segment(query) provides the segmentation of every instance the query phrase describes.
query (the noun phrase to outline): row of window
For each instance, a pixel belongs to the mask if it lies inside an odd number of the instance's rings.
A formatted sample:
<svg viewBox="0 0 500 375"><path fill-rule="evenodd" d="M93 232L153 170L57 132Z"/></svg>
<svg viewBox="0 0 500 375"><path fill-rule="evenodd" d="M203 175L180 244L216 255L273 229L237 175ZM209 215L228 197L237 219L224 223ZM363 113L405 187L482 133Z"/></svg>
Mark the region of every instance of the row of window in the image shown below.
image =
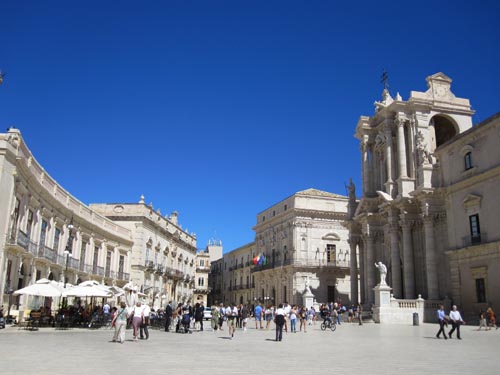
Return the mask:
<svg viewBox="0 0 500 375"><path fill-rule="evenodd" d="M54 228L52 242L52 249L48 245L47 237L49 230L49 225L47 220L41 219L40 232L38 239L38 245L41 253L47 250L52 250L55 254L59 254L60 250L60 242L62 233L60 228L56 226ZM30 209L28 209L27 213L25 233L27 239L33 241L33 236L35 228L35 217L34 212ZM16 197L13 221L14 224L12 229L11 238L15 238L17 233L20 222L20 200ZM81 244L79 260L79 266L80 270L83 270L89 244L82 240ZM100 246L94 246L92 261L92 269L97 270L100 250ZM75 238L70 231L65 249L69 254L73 253L74 242ZM105 268L106 274L109 274L111 267L113 251L108 250L106 254L106 259ZM125 265L125 256L120 254L118 272L123 273Z"/></svg>
<svg viewBox="0 0 500 375"><path fill-rule="evenodd" d="M288 207L286 203L283 207L283 211L287 211ZM275 217L276 213L276 212L274 209L272 212L272 217ZM266 217L264 214L262 217L262 221L263 223L266 219Z"/></svg>

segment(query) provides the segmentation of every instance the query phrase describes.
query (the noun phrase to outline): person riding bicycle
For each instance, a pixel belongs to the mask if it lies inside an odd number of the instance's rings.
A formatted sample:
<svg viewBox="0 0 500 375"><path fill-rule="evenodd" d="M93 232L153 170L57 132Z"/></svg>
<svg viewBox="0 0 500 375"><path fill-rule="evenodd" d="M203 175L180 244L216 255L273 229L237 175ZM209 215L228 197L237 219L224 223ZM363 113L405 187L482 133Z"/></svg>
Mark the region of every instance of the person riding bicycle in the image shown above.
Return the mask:
<svg viewBox="0 0 500 375"><path fill-rule="evenodd" d="M324 323L328 322L330 324L332 323L331 314L329 309L326 305L322 307L320 311L320 316L323 320L323 324Z"/></svg>

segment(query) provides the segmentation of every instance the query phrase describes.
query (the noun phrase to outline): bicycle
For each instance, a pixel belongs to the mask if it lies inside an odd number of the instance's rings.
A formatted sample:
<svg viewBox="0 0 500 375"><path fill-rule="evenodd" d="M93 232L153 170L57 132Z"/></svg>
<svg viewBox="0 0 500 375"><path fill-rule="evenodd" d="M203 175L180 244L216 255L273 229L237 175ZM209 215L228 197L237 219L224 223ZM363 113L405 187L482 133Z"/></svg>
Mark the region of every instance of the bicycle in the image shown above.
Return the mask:
<svg viewBox="0 0 500 375"><path fill-rule="evenodd" d="M336 329L336 323L330 319L325 319L321 324L321 330L324 331L328 328L332 330L330 331L335 331Z"/></svg>

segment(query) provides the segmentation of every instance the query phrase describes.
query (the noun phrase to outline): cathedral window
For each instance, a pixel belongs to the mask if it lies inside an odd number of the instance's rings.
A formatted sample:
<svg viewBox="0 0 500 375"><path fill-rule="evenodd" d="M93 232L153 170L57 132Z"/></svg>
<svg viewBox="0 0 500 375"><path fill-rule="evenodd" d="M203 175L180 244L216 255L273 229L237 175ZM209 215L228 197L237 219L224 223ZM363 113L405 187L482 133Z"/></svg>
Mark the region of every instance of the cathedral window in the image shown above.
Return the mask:
<svg viewBox="0 0 500 375"><path fill-rule="evenodd" d="M469 170L469 169L473 168L472 155L472 154L469 150L464 156L465 170Z"/></svg>
<svg viewBox="0 0 500 375"><path fill-rule="evenodd" d="M336 245L328 244L327 247L326 251L327 263L334 262L335 262L335 259Z"/></svg>
<svg viewBox="0 0 500 375"><path fill-rule="evenodd" d="M469 216L470 231L471 237L471 243L473 244L477 244L481 242L480 226L479 221L479 217L478 213L473 215Z"/></svg>
<svg viewBox="0 0 500 375"><path fill-rule="evenodd" d="M477 303L486 303L486 294L485 279L483 278L477 278L479 279L475 279L476 289L476 293Z"/></svg>

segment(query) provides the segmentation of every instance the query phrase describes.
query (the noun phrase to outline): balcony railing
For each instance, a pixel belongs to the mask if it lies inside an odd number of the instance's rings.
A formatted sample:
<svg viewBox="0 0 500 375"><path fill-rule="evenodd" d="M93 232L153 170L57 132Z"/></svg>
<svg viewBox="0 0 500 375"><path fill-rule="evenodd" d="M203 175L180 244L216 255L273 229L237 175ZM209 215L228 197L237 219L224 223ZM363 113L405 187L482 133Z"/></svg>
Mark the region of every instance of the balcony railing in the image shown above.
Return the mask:
<svg viewBox="0 0 500 375"><path fill-rule="evenodd" d="M117 279L122 280L129 280L129 277L130 279L129 273L124 273L126 272L119 271L117 274Z"/></svg>
<svg viewBox="0 0 500 375"><path fill-rule="evenodd" d="M165 272L167 276L173 279L182 279L184 276L184 272L180 271L181 270L174 269L170 267L166 267L165 270Z"/></svg>
<svg viewBox="0 0 500 375"><path fill-rule="evenodd" d="M27 234L17 229L17 236L8 240L10 245L16 245L21 247L38 258L45 259L62 267L75 270L95 275L104 276L111 278L116 278L122 280L130 280L130 273L118 272L107 270L103 267L86 264L78 259L70 256L57 254L55 250L47 246L40 245L30 240ZM184 273L175 270L174 274L179 278L184 277ZM157 272L163 272L163 268L159 264L156 269Z"/></svg>
<svg viewBox="0 0 500 375"><path fill-rule="evenodd" d="M55 262L56 258L56 253L53 249L48 247L49 246L42 246L44 247L39 247L38 252L38 257L46 259L52 262Z"/></svg>
<svg viewBox="0 0 500 375"><path fill-rule="evenodd" d="M104 276L104 267L99 267L98 265L96 274L100 276Z"/></svg>
<svg viewBox="0 0 500 375"><path fill-rule="evenodd" d="M20 230L18 231L17 240L17 245L18 245L27 250L28 248L29 238L25 233Z"/></svg>
<svg viewBox="0 0 500 375"><path fill-rule="evenodd" d="M70 268L76 270L80 270L80 260L75 258L69 257L68 260L68 268Z"/></svg>
<svg viewBox="0 0 500 375"><path fill-rule="evenodd" d="M61 266L64 267L66 266L66 255L60 255L58 254L56 259L57 259L56 263Z"/></svg>
<svg viewBox="0 0 500 375"><path fill-rule="evenodd" d="M32 254L36 256L37 254L38 248L38 244L30 240L28 244L28 251Z"/></svg>
<svg viewBox="0 0 500 375"><path fill-rule="evenodd" d="M470 235L462 237L463 245L463 247L475 246L476 245L483 244L488 242L487 235L487 233L483 232L480 233L474 236Z"/></svg>
<svg viewBox="0 0 500 375"><path fill-rule="evenodd" d="M257 272L269 269L285 266L289 266L307 268L317 268L328 267L348 268L351 263L348 261L343 261L335 260L337 261L328 262L324 260L298 260L288 259L284 261L278 260L274 262L270 262L265 265L257 265L252 268L250 272Z"/></svg>

